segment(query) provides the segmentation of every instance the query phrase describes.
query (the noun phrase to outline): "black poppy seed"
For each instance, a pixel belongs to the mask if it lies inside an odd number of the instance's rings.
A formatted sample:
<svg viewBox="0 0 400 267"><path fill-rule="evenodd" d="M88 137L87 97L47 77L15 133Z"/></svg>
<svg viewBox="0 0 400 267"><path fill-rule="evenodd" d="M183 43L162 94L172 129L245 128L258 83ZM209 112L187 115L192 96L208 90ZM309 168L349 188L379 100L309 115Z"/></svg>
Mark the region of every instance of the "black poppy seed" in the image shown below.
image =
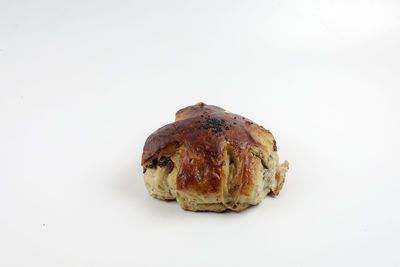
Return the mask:
<svg viewBox="0 0 400 267"><path fill-rule="evenodd" d="M245 117L242 117L242 119L245 119Z"/></svg>
<svg viewBox="0 0 400 267"><path fill-rule="evenodd" d="M236 116L233 118L236 119Z"/></svg>
<svg viewBox="0 0 400 267"><path fill-rule="evenodd" d="M236 125L236 122L233 122L234 125Z"/></svg>
<svg viewBox="0 0 400 267"><path fill-rule="evenodd" d="M208 115L205 121L201 122L199 129L211 129L211 134L216 136L219 137L223 134L225 134L226 133L222 130L224 129L229 130L229 128L224 119L220 119L212 118Z"/></svg>

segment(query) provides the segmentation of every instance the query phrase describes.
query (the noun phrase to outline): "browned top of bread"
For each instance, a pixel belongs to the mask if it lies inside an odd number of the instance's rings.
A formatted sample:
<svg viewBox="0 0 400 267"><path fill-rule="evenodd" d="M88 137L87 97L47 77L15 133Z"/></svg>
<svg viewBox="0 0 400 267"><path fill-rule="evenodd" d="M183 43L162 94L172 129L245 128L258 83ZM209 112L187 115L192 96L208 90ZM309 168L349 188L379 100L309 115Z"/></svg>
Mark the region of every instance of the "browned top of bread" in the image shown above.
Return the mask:
<svg viewBox="0 0 400 267"><path fill-rule="evenodd" d="M228 146L242 164L240 192L246 194L246 188L251 186L251 176L254 166L254 161L251 157L248 148L254 146L266 152L272 149L276 151L275 141L270 132L250 120L239 115L228 112L220 107L199 103L180 110L176 113L176 121L159 129L148 137L145 143L142 156L142 166L147 167L156 164L157 158L162 158L164 162L157 162L165 165L172 164L164 159L179 150L180 154L180 164L176 181L178 190L186 189L204 193L215 193L221 191L221 169L225 163L224 158L225 152Z"/></svg>

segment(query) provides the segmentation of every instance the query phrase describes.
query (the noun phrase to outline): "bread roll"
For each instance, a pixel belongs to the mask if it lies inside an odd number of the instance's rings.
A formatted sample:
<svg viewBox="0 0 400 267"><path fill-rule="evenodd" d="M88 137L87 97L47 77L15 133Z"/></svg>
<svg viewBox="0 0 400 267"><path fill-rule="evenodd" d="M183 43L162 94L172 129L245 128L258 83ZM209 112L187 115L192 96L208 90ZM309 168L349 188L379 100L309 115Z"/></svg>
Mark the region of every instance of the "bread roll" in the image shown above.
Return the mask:
<svg viewBox="0 0 400 267"><path fill-rule="evenodd" d="M252 205L257 205L270 193L277 195L282 188L288 168L288 162L279 165L276 142L272 134L267 130L248 119L236 114L230 113L219 107L201 103L179 110L176 114L175 122L164 126L156 131L147 138L144 146L141 163L143 167L145 184L151 196L163 200L176 200L183 209L195 211L209 211L222 212L228 209L236 211L240 211Z"/></svg>

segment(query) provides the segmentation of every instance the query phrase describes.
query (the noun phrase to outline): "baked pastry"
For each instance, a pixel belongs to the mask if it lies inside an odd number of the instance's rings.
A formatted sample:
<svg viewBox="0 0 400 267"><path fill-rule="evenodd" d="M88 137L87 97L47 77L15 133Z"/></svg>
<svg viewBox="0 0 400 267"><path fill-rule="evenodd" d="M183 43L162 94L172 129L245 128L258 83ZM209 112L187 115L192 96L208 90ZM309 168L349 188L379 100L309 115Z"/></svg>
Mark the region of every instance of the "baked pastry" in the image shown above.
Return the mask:
<svg viewBox="0 0 400 267"><path fill-rule="evenodd" d="M279 165L276 142L272 134L267 130L248 119L236 114L230 113L219 107L202 103L181 109L176 114L175 122L164 126L156 131L147 138L144 146L141 163L143 167L145 185L152 196L159 199L166 200L176 199L183 209L195 211L210 211L221 212L227 209L240 211L251 205L258 205L270 192L276 196L282 188L288 168L288 162Z"/></svg>

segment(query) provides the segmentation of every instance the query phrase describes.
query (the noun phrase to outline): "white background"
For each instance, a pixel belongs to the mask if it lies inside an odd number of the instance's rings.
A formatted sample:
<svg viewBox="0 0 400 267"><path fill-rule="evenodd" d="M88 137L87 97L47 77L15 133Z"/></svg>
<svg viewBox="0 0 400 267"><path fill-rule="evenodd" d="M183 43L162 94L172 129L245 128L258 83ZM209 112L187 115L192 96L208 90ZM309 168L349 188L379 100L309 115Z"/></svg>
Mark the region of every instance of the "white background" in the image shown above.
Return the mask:
<svg viewBox="0 0 400 267"><path fill-rule="evenodd" d="M0 5L0 266L400 266L400 226L399 139L400 133L400 2L396 1L22 1L1 0ZM144 187L140 158L145 138L159 127L173 121L176 110L200 101L221 106L249 118L270 129L277 139L280 158L291 163L284 188L277 198L267 197L261 204L240 213L198 213L182 211L176 202L165 202L151 198Z"/></svg>

